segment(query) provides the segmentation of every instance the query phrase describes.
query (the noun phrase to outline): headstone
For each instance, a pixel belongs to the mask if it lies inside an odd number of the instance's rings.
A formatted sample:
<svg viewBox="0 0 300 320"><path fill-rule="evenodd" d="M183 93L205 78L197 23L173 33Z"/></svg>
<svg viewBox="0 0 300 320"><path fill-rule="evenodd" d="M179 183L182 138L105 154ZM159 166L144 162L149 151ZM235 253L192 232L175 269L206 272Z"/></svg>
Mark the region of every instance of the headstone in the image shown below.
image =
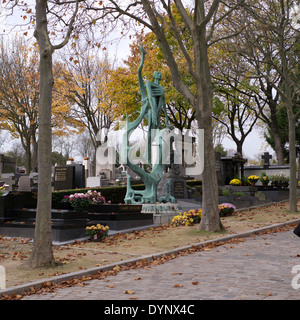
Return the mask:
<svg viewBox="0 0 300 320"><path fill-rule="evenodd" d="M19 178L18 187L18 191L25 192L31 192L32 190L32 178L29 176L22 176Z"/></svg>
<svg viewBox="0 0 300 320"><path fill-rule="evenodd" d="M99 177L89 177L88 176L87 181L86 187L89 188L101 187L101 178Z"/></svg>
<svg viewBox="0 0 300 320"><path fill-rule="evenodd" d="M264 160L264 164L263 164L265 168L268 168L270 165L270 160L272 159L272 155L269 154L269 152L265 152L264 155L263 154L261 158Z"/></svg>
<svg viewBox="0 0 300 320"><path fill-rule="evenodd" d="M74 171L75 175L74 180L75 188L80 188L78 189L85 188L86 184L85 179L85 167L81 164L75 164L74 167Z"/></svg>
<svg viewBox="0 0 300 320"><path fill-rule="evenodd" d="M75 185L75 167L73 166L57 166L59 167L55 167L55 171L53 184L54 190L65 190L74 189Z"/></svg>
<svg viewBox="0 0 300 320"><path fill-rule="evenodd" d="M187 198L187 194L186 181L183 179L174 179L171 184L171 195L176 199L180 199Z"/></svg>

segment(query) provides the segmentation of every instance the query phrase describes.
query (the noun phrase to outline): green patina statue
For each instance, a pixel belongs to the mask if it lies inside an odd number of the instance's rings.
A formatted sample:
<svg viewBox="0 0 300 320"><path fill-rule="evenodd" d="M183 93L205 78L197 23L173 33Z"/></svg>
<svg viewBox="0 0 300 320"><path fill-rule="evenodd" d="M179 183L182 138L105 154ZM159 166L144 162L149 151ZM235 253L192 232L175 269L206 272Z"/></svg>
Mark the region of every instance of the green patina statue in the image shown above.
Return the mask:
<svg viewBox="0 0 300 320"><path fill-rule="evenodd" d="M167 193L165 197L157 199L157 186L163 174L165 166L162 162L162 156L165 146L163 139L164 133L169 130L168 118L166 110L165 97L165 93L164 89L159 83L161 79L161 72L157 71L153 73L154 82L148 81L144 82L142 73L145 57L145 51L141 43L140 48L142 53L141 62L138 71L139 82L142 98L142 105L139 117L135 121L130 122L127 115L126 127L126 131L123 138L123 143L122 156L123 162L127 164L129 168L141 178L145 185L145 190L134 190L131 186L131 178L127 173L127 192L124 200L126 204L155 204L157 201L162 202L175 202L175 200L170 194L170 189L167 185ZM148 122L147 149L147 162L152 172L146 172L136 164L132 163L129 158L132 147L129 146L129 138L132 133L145 118ZM158 153L155 160L155 163L152 163L152 147L153 141L158 148ZM161 114L162 110L165 115L165 127L163 130L159 130Z"/></svg>

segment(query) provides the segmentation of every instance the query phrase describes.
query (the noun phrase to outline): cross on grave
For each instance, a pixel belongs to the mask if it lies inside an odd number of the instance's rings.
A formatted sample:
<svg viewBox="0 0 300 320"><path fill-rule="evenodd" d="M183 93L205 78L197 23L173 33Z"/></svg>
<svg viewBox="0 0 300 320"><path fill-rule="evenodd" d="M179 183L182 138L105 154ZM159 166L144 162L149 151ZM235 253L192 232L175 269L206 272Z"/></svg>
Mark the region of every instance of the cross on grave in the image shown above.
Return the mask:
<svg viewBox="0 0 300 320"><path fill-rule="evenodd" d="M264 160L264 167L266 167L270 166L270 160L272 159L272 155L269 154L269 152L265 152L264 155L263 154L261 158Z"/></svg>

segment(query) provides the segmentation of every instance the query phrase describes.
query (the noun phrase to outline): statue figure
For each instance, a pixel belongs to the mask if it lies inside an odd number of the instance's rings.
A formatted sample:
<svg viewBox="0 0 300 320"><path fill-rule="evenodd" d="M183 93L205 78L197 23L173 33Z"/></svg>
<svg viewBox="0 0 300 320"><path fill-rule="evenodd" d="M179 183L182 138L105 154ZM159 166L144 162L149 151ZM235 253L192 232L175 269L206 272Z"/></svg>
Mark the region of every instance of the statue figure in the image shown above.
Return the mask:
<svg viewBox="0 0 300 320"><path fill-rule="evenodd" d="M159 83L161 79L161 73L157 71L153 73L154 82L149 81L149 80L144 83L142 73L145 57L145 51L141 43L140 47L142 55L140 65L138 70L139 86L141 91L142 101L141 111L139 117L134 122L129 122L127 115L127 121L126 132L123 139L123 146L126 146L122 151L121 157L130 168L134 172L140 176L145 185L145 190L133 190L131 187L131 178L127 173L127 192L125 198L125 203L137 204L150 203L156 203L157 199L156 190L157 192L157 186L164 172L164 164L162 164L162 155L164 146L163 139L163 134L169 127L165 101L165 93L164 89ZM144 118L148 121L147 150L147 159L148 165L152 168L151 172L147 172L129 161L128 156L130 152L129 141L130 135L138 126L142 122ZM154 164L152 164L152 154L151 147L154 140L156 140L156 142L159 147L158 158ZM161 111L164 111L166 128L163 130L159 130ZM175 202L175 199L167 193L165 200ZM157 130L159 132L153 137L153 130ZM163 201L164 197L159 199Z"/></svg>
<svg viewBox="0 0 300 320"><path fill-rule="evenodd" d="M147 110L145 114L145 118L148 122L148 144L147 148L148 152L148 164L151 165L151 146L154 138L151 134L151 130L155 130L159 128L161 111L163 111L165 116L165 121L167 129L169 126L168 121L168 117L166 109L165 96L165 91L163 87L159 83L162 77L161 72L156 70L153 75L154 82L147 80L145 85L143 78L142 71L145 58L145 51L141 43L140 48L142 53L142 57L138 72L139 84L142 96L142 103L146 105Z"/></svg>

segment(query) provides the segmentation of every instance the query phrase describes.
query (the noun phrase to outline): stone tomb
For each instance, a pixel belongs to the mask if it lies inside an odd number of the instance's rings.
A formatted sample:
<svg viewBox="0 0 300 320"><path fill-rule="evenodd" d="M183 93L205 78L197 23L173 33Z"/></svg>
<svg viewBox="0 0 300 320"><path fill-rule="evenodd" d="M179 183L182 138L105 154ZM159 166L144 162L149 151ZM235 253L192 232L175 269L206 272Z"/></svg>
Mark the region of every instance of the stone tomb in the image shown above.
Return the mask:
<svg viewBox="0 0 300 320"><path fill-rule="evenodd" d="M52 239L54 243L61 243L71 241L78 239L82 239L86 237L85 229L89 220L88 217L88 212L76 212L72 210L58 210L54 209L51 211L52 219ZM15 210L16 217L12 220L5 223L0 223L0 234L7 237L11 237L34 238L35 222L36 213L36 209L21 209L16 211Z"/></svg>
<svg viewBox="0 0 300 320"><path fill-rule="evenodd" d="M153 212L142 212L142 205L137 205L125 204L127 205L119 204L106 204L104 205L90 205L89 210L89 218L91 224L101 224L108 225L111 230L121 230L144 226L153 224Z"/></svg>
<svg viewBox="0 0 300 320"><path fill-rule="evenodd" d="M34 238L37 198L36 193L30 192L7 192L2 196L0 198L0 235L12 237ZM54 208L51 213L52 215L52 238L54 243L59 243L71 241L86 237L85 229L89 220L88 216L88 212L77 212L73 210L63 210Z"/></svg>
<svg viewBox="0 0 300 320"><path fill-rule="evenodd" d="M53 242L58 244L86 238L86 226L99 223L110 227L110 230L122 230L144 226L153 225L153 213L141 213L142 205L122 205L106 204L104 205L91 205L85 212L78 212L72 209L62 209L54 206L51 212L52 216L52 236ZM36 213L37 197L35 192L10 192L6 191L4 196L0 197L0 235L11 237L33 238L34 234Z"/></svg>

